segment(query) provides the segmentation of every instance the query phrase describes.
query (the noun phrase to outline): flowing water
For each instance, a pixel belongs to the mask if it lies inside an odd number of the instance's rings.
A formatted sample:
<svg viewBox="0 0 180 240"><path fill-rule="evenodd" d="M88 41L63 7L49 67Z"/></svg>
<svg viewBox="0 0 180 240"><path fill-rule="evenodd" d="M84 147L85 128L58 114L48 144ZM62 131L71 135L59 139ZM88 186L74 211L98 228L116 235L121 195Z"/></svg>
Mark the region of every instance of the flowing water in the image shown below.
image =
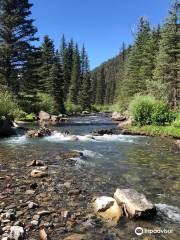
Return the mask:
<svg viewBox="0 0 180 240"><path fill-rule="evenodd" d="M41 159L47 163L50 167L50 173L56 177L57 184L62 181L59 174L63 171L56 157L65 151L75 150L83 152L83 157L77 159L72 174L76 175L75 178L80 187L83 185L83 178L93 195L93 194L106 195L112 196L117 187L124 188L134 188L138 191L144 193L156 206L158 210L157 218L150 220L124 220L119 222L118 226L110 230L109 238L103 238L101 234L96 231L96 226L89 231L92 237L89 239L115 239L117 235L121 239L180 239L179 227L180 219L180 203L179 199L180 193L180 154L175 148L172 140L167 139L137 136L128 136L119 134L98 136L90 137L93 130L105 128L105 129L116 128L116 124L111 121L108 117L99 114L85 117L78 117L72 118L68 124L62 124L58 127L53 127L54 132L52 136L41 139L33 139L29 140L21 133L16 137L0 140L0 177L10 176L14 174L24 174L24 167L28 160ZM136 236L134 232L136 227L140 227L148 229L163 229L170 230L171 233L144 234L141 236ZM69 131L71 135L76 135L76 139L70 139L69 135L64 135L60 133L65 131ZM4 184L0 178L0 191L2 191ZM83 200L85 208L89 199ZM31 127L29 124L24 127Z"/></svg>

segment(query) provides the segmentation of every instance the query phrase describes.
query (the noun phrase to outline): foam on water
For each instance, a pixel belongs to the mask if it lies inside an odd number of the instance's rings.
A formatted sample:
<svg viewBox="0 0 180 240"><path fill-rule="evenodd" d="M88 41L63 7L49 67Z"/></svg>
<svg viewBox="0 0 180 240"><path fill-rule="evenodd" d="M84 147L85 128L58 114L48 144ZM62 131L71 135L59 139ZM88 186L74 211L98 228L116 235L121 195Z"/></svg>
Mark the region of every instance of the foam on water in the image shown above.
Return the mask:
<svg viewBox="0 0 180 240"><path fill-rule="evenodd" d="M54 134L50 136L44 138L45 140L54 142L69 141L73 142L77 141L81 141L88 142L86 141L99 142L114 141L125 142L134 143L134 140L138 137L136 136L129 136L120 134L118 135L108 135L106 134L101 136L85 135L68 135L58 132L54 132Z"/></svg>
<svg viewBox="0 0 180 240"><path fill-rule="evenodd" d="M21 136L18 136L9 138L6 140L5 141L6 143L11 144L23 144L28 142L28 141L25 135Z"/></svg>
<svg viewBox="0 0 180 240"><path fill-rule="evenodd" d="M156 207L158 211L159 211L166 217L175 222L180 222L180 209L177 207L172 206L170 205L159 203L160 204L155 204Z"/></svg>
<svg viewBox="0 0 180 240"><path fill-rule="evenodd" d="M89 150L84 150L80 152L84 153L83 154L83 156L88 157L95 157L99 158L103 157L103 155L99 153Z"/></svg>

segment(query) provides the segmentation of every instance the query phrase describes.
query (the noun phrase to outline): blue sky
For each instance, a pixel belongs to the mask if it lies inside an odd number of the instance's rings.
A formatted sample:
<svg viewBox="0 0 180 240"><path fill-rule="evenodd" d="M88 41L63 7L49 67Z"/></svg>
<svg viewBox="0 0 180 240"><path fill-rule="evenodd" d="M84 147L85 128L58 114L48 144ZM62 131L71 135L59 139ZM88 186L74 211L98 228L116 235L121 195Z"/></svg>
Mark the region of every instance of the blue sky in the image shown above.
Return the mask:
<svg viewBox="0 0 180 240"><path fill-rule="evenodd" d="M163 19L167 16L169 7L171 6L171 0L30 0L34 5L32 11L35 24L38 28L38 35L42 41L43 35L48 34L53 39L57 48L59 47L62 34L64 33L67 39L74 38L81 46L84 42L89 55L91 69L110 58L118 54L123 41L127 44L132 43L133 37L131 30L136 26L140 17L146 15L153 26L163 22Z"/></svg>

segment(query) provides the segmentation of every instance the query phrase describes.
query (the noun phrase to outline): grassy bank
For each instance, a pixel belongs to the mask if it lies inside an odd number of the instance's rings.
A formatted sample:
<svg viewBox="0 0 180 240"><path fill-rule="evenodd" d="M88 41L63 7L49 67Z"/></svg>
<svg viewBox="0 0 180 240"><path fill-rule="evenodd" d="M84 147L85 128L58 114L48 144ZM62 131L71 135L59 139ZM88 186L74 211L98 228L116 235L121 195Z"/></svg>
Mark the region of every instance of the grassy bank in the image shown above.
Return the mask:
<svg viewBox="0 0 180 240"><path fill-rule="evenodd" d="M152 136L170 137L180 139L180 129L179 127L171 126L172 125L166 126L148 125L144 126L127 126L124 128L133 134L142 134Z"/></svg>

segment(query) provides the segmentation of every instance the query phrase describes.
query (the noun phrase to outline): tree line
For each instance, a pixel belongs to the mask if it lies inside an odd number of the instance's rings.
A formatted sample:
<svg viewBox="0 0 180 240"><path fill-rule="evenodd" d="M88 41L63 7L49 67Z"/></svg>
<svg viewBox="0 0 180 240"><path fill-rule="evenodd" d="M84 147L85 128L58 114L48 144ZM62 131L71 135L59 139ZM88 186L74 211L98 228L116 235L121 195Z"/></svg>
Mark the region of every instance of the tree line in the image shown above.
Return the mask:
<svg viewBox="0 0 180 240"><path fill-rule="evenodd" d="M69 42L65 40L65 36L63 34L60 45L60 49L56 49L53 41L48 35L44 36L42 44L37 48L35 42L39 41L39 37L36 37L38 30L34 25L34 21L31 17L31 12L32 4L27 0L8 0L10 1L0 0L0 85L1 89L6 89L11 92L25 112L38 112L41 107L52 112L65 112L65 103L72 103L76 105L80 105L83 110L90 108L90 97L91 91L90 73L88 56L84 45L80 51L78 45L71 39Z"/></svg>
<svg viewBox="0 0 180 240"><path fill-rule="evenodd" d="M41 45L37 48L38 37L36 36L38 31L34 25L34 21L31 17L31 12L32 4L27 0L0 0L0 88L8 90L18 102L23 111L29 113L33 112L36 113L40 110L45 110L53 113L64 112L68 109L74 110L76 105L78 110L92 109L92 106L118 103L119 109L126 109L133 96L137 94L152 95L156 98L167 102L174 108L179 107L180 95L180 17L180 5L178 0L175 0L163 25L151 28L149 21L143 17L140 20L135 36L135 40L133 44L127 47L123 42L120 54L106 62L90 72L88 55L84 45L80 51L78 44L72 40L67 42L63 34L60 44L60 48L56 50L53 40L46 34Z"/></svg>
<svg viewBox="0 0 180 240"><path fill-rule="evenodd" d="M116 57L104 63L95 69L92 73L93 99L94 103L100 105L118 103L120 108L125 109L135 94L141 94L145 95L149 94L155 96L156 99L162 100L168 102L171 107L176 108L179 106L180 102L180 3L176 0L175 0L162 27L159 25L156 27L150 27L149 21L145 18L141 16L135 37L135 41L133 45L126 47L123 42L120 54Z"/></svg>

